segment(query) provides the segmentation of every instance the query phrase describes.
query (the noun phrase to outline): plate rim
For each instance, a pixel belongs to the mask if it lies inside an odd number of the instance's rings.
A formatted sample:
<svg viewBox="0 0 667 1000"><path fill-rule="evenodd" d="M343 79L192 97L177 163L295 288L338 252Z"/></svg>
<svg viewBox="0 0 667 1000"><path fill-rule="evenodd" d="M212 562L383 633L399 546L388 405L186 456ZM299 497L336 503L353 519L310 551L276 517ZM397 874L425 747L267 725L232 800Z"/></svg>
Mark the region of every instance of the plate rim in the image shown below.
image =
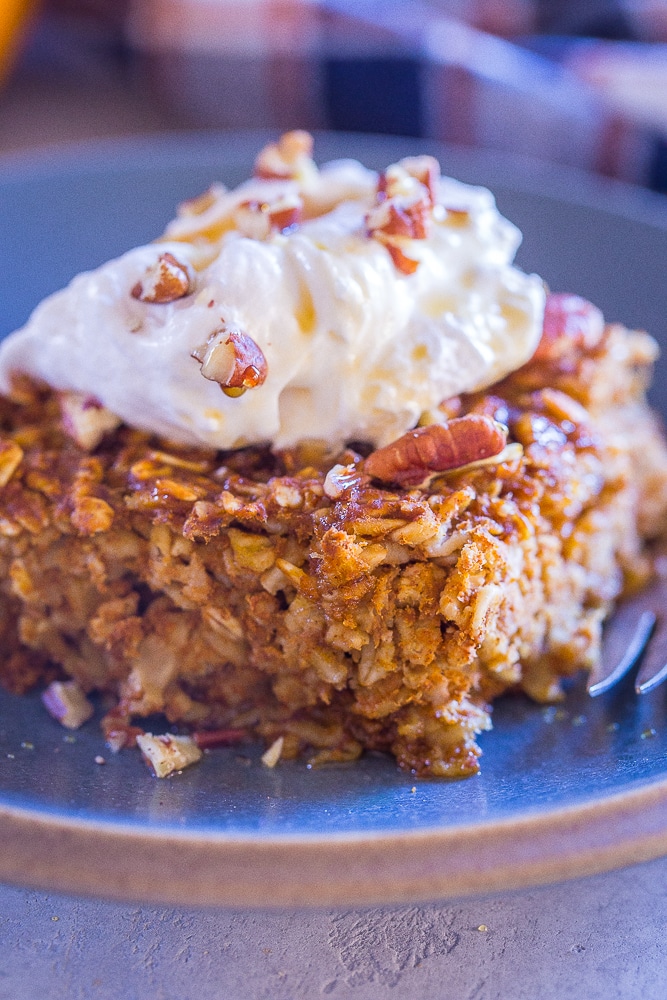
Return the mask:
<svg viewBox="0 0 667 1000"><path fill-rule="evenodd" d="M393 146L404 145L419 151L447 154L467 162L471 168L499 174L500 182L519 192L530 193L646 223L657 228L667 228L667 195L621 179L593 173L573 165L551 162L529 155L443 142L437 139L362 132L336 132L313 129L317 162L324 162L326 157L318 156L318 141L354 145ZM187 150L190 165L195 165L198 157L205 165L213 152L224 144L231 146L229 158L248 164L248 155L279 135L281 130L257 129L224 130L214 129L192 129L188 130L169 130L47 143L24 150L0 152L0 185L75 172L89 175L94 172L108 173L119 166L113 162L115 157L126 161L125 169L133 169L157 152L163 158L159 163L166 166L171 158L179 161Z"/></svg>
<svg viewBox="0 0 667 1000"><path fill-rule="evenodd" d="M589 876L657 858L667 852L667 776L637 789L627 790L596 800L464 826L414 831L254 837L194 831L148 829L104 821L60 817L25 808L0 805L0 832L4 843L0 858L0 880L13 884L112 900L181 905L269 908L291 906L379 905L456 898L518 889Z"/></svg>

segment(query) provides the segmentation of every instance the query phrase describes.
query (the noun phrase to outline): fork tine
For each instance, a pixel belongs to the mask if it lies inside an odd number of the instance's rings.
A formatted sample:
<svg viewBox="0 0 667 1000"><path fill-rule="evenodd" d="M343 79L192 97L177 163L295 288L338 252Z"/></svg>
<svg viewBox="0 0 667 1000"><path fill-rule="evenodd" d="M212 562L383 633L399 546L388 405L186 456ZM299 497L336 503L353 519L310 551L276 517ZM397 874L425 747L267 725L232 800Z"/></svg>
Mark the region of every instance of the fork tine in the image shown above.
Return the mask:
<svg viewBox="0 0 667 1000"><path fill-rule="evenodd" d="M667 677L667 621L659 616L647 650L639 669L635 682L635 689L638 694L644 694L656 687Z"/></svg>
<svg viewBox="0 0 667 1000"><path fill-rule="evenodd" d="M641 607L631 601L619 607L605 628L599 661L592 670L588 680L587 689L590 696L595 697L610 689L630 670L640 657L646 646L656 623L656 617L653 611Z"/></svg>

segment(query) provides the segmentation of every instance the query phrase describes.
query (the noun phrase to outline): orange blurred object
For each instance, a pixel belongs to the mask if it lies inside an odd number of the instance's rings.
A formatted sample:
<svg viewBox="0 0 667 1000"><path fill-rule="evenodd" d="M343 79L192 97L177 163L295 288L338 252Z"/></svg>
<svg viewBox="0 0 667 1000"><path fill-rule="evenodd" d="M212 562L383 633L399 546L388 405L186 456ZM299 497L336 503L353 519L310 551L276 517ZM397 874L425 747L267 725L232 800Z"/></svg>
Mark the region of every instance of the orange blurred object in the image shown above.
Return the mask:
<svg viewBox="0 0 667 1000"><path fill-rule="evenodd" d="M20 44L30 21L39 4L39 0L0 0L0 84L6 79L12 67L20 49Z"/></svg>

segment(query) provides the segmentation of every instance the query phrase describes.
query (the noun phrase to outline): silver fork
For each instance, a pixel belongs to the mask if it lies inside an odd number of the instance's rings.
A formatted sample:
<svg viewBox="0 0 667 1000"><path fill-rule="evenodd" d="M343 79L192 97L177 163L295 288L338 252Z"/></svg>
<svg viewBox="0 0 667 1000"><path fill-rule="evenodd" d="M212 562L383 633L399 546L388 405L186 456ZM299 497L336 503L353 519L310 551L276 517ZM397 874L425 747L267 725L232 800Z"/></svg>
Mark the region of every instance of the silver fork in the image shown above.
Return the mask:
<svg viewBox="0 0 667 1000"><path fill-rule="evenodd" d="M659 577L651 586L632 598L621 603L605 627L603 635L600 660L589 676L587 687L589 695L595 697L610 689L637 663L641 662L635 681L636 694L644 694L653 689L667 678L667 579Z"/></svg>

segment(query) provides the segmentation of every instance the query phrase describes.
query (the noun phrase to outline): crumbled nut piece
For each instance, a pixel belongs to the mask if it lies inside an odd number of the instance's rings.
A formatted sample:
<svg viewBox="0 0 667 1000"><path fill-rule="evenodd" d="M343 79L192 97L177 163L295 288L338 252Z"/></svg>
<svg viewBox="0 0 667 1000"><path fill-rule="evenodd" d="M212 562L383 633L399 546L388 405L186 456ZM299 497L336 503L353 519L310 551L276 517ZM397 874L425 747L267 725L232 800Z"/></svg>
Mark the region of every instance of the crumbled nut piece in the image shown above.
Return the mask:
<svg viewBox="0 0 667 1000"><path fill-rule="evenodd" d="M476 414L469 414L463 417L454 418L445 424L434 424L408 432L392 443L371 453L364 463L364 472L381 481L407 487L418 485L433 473L454 469L497 455L505 449L507 438L507 428L488 417Z"/></svg>
<svg viewBox="0 0 667 1000"><path fill-rule="evenodd" d="M389 198L412 193L418 189L415 181L426 189L432 206L437 200L437 186L440 175L440 165L436 158L428 155L422 155L411 157L407 157L388 167L386 171L380 175L378 183L378 193Z"/></svg>
<svg viewBox="0 0 667 1000"><path fill-rule="evenodd" d="M399 161L399 165L411 176L417 179L428 191L433 205L437 200L437 188L440 177L440 165L437 159L429 155L418 155L420 156L407 157Z"/></svg>
<svg viewBox="0 0 667 1000"><path fill-rule="evenodd" d="M69 391L65 391L58 394L62 418L62 423L65 433L75 441L77 445L87 451L94 450L107 433L113 432L122 422L117 416L107 409L94 397L88 394Z"/></svg>
<svg viewBox="0 0 667 1000"><path fill-rule="evenodd" d="M266 240L273 232L283 232L299 224L303 214L303 202L300 196L295 193L283 195L272 201L249 200L241 203L236 209L234 215L234 220L237 230L244 236L259 240Z"/></svg>
<svg viewBox="0 0 667 1000"><path fill-rule="evenodd" d="M375 205L366 217L366 225L369 236L381 242L388 250L397 269L405 274L412 274L420 262L410 255L412 241L426 239L433 216L434 196L439 170L437 162L428 157L409 159L393 165L379 178Z"/></svg>
<svg viewBox="0 0 667 1000"><path fill-rule="evenodd" d="M143 278L135 284L131 291L132 296L141 301L154 304L163 304L175 301L189 294L192 290L192 282L187 265L180 262L170 253L166 252L161 254L155 264L149 267Z"/></svg>
<svg viewBox="0 0 667 1000"><path fill-rule="evenodd" d="M206 344L201 345L192 352L192 357L201 363L201 374L209 380L218 382L225 393L232 396L239 396L247 389L259 386L265 381L268 373L268 366L264 355L260 348L252 338L241 330L231 329L224 324L220 329L212 333Z"/></svg>
<svg viewBox="0 0 667 1000"><path fill-rule="evenodd" d="M328 472L324 481L324 492L330 499L337 500L351 487L361 481L361 476L357 467L353 464L344 465L340 464L335 464Z"/></svg>
<svg viewBox="0 0 667 1000"><path fill-rule="evenodd" d="M6 486L22 462L24 453L21 447L13 440L0 439L0 487Z"/></svg>
<svg viewBox="0 0 667 1000"><path fill-rule="evenodd" d="M387 242L387 237L401 237L411 239L424 239L428 234L428 221L429 203L422 193L409 198L396 198L383 201L371 210L366 219L367 228L372 236Z"/></svg>
<svg viewBox="0 0 667 1000"><path fill-rule="evenodd" d="M277 764L282 754L284 743L284 737L282 735L276 739L262 756L261 759L264 765L269 768L274 768Z"/></svg>
<svg viewBox="0 0 667 1000"><path fill-rule="evenodd" d="M277 482L274 487L273 492L273 497L278 506L283 509L297 509L303 504L303 497L302 493L296 486L285 483Z"/></svg>
<svg viewBox="0 0 667 1000"><path fill-rule="evenodd" d="M55 681L50 684L41 695L41 699L49 714L68 729L77 729L92 717L95 710L77 681L72 680L63 682Z"/></svg>
<svg viewBox="0 0 667 1000"><path fill-rule="evenodd" d="M404 274L409 275L414 273L417 269L420 262L406 255L403 251L400 246L395 243L384 241L387 249L391 257L395 267Z"/></svg>
<svg viewBox="0 0 667 1000"><path fill-rule="evenodd" d="M283 134L276 143L271 143L262 149L257 157L254 167L254 175L263 179L302 179L317 169L312 159L313 143L313 138L307 131L295 130Z"/></svg>
<svg viewBox="0 0 667 1000"><path fill-rule="evenodd" d="M246 532L233 528L229 528L229 539L236 565L240 568L257 573L262 573L271 567L275 560L275 552L271 540L263 536Z"/></svg>
<svg viewBox="0 0 667 1000"><path fill-rule="evenodd" d="M145 759L151 766L157 778L164 778L174 771L182 769L199 761L202 756L202 751L191 737L168 734L154 735L150 733L137 735L136 741Z"/></svg>
<svg viewBox="0 0 667 1000"><path fill-rule="evenodd" d="M117 753L122 749L136 746L137 736L142 735L144 731L141 727L132 725L129 717L119 714L117 709L113 709L101 720L101 725L105 738L106 744L113 753Z"/></svg>
<svg viewBox="0 0 667 1000"><path fill-rule="evenodd" d="M534 355L534 360L556 361L573 350L590 350L598 345L602 337L605 325L602 312L595 306L580 296L569 294L558 294L552 293L547 296L544 316L542 337Z"/></svg>

